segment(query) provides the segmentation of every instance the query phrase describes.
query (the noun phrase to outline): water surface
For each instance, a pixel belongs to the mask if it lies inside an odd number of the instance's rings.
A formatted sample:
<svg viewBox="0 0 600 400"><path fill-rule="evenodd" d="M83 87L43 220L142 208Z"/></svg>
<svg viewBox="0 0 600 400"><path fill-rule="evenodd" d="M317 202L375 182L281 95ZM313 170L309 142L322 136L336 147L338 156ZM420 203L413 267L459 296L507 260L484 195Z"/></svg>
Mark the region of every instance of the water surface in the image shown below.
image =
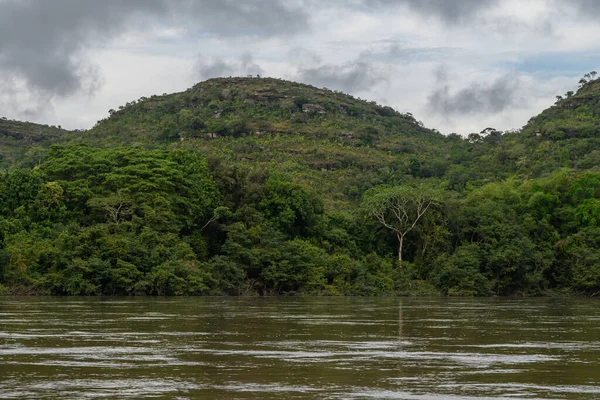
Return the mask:
<svg viewBox="0 0 600 400"><path fill-rule="evenodd" d="M600 399L600 302L587 299L440 299L296 298L14 298L0 298L0 398L162 398L185 399L408 399L412 400L473 399Z"/></svg>

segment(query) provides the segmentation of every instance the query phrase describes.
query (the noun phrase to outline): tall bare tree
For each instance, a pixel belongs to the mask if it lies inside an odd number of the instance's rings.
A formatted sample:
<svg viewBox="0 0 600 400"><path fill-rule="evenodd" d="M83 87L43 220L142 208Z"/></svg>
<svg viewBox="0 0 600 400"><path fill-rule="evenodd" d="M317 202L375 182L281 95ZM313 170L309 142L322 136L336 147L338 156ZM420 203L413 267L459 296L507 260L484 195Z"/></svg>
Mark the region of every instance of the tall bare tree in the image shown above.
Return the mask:
<svg viewBox="0 0 600 400"><path fill-rule="evenodd" d="M93 198L88 201L88 205L93 208L99 209L105 212L110 219L118 225L124 217L130 216L133 212L131 209L131 203L120 190L108 196Z"/></svg>
<svg viewBox="0 0 600 400"><path fill-rule="evenodd" d="M395 187L385 186L381 186L373 189L365 193L362 206L366 210L368 214L374 217L386 228L394 232L398 240L398 259L401 266L402 263L404 242L406 235L414 229L428 211L439 204L439 196L438 191L433 188L424 185L416 187L404 185Z"/></svg>

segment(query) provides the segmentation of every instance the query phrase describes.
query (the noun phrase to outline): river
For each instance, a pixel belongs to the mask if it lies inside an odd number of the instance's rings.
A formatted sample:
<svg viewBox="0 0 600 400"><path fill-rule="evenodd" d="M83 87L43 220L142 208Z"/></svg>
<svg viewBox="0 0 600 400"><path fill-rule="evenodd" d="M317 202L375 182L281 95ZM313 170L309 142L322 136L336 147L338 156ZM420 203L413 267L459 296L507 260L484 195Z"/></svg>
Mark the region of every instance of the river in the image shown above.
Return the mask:
<svg viewBox="0 0 600 400"><path fill-rule="evenodd" d="M585 299L316 298L28 298L0 297L0 399L74 398L257 399L392 399L431 400L523 398L528 399L600 399L600 301Z"/></svg>

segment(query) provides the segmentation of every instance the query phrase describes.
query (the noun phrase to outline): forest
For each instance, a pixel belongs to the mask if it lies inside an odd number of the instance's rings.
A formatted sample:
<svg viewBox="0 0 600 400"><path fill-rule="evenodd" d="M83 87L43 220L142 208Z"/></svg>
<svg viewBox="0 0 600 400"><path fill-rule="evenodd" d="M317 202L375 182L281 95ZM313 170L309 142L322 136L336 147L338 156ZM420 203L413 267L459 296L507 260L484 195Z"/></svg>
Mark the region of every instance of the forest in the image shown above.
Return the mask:
<svg viewBox="0 0 600 400"><path fill-rule="evenodd" d="M220 78L202 82L185 92L139 99L112 111L91 130L77 131L0 119L0 147L3 170L0 174L0 292L10 294L95 295L297 295L344 296L415 295L469 296L537 296L596 295L600 293L600 81L588 73L577 91L557 98L557 102L518 130L502 133L490 127L464 138L456 134L444 135L423 125L411 115L330 90L269 78Z"/></svg>

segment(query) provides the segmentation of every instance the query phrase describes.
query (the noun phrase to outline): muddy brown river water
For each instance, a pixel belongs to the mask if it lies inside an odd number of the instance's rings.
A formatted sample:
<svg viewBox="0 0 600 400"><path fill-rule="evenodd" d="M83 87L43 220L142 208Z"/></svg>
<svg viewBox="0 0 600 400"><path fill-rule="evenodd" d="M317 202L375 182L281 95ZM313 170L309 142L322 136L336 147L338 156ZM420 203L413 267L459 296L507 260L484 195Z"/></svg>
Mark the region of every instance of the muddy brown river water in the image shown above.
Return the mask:
<svg viewBox="0 0 600 400"><path fill-rule="evenodd" d="M490 299L368 298L24 298L0 297L0 399L90 399L94 398L225 399L402 399L417 400L492 399L600 399L600 301L593 299Z"/></svg>

